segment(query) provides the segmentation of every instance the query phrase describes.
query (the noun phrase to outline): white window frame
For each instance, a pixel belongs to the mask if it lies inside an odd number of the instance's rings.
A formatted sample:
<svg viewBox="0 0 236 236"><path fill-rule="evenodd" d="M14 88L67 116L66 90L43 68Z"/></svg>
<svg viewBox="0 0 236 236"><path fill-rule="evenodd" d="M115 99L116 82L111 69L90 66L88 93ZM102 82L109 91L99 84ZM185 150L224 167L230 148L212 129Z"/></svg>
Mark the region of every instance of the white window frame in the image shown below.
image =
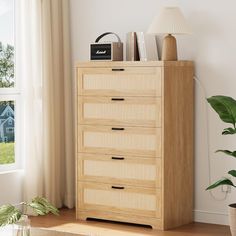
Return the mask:
<svg viewBox="0 0 236 236"><path fill-rule="evenodd" d="M14 0L14 53L14 59L15 63L14 72L15 77L14 84L14 88L0 88L0 101L14 101L14 127L15 137L14 148L15 146L14 154L15 162L10 164L0 164L0 175L2 171L3 172L15 170L24 168L23 167L22 162L21 152L22 154L21 145L22 140L20 137L22 124L21 109L20 110L21 104L21 94L19 80L17 79L16 72L16 55L17 51L16 46L16 30L15 26L16 16L15 18L16 10L15 11L16 4L16 0Z"/></svg>

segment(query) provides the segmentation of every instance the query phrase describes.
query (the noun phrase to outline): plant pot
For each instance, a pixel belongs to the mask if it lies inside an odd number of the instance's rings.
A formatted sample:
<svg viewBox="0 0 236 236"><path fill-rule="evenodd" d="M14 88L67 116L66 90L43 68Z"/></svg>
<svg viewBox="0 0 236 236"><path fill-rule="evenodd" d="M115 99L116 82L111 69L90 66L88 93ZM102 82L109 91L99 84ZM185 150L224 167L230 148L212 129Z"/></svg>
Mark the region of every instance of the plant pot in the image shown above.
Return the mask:
<svg viewBox="0 0 236 236"><path fill-rule="evenodd" d="M22 215L19 221L13 225L13 236L30 236L30 220L29 220L27 215Z"/></svg>
<svg viewBox="0 0 236 236"><path fill-rule="evenodd" d="M230 228L232 236L236 236L236 203L232 204L230 204L229 207L229 220Z"/></svg>

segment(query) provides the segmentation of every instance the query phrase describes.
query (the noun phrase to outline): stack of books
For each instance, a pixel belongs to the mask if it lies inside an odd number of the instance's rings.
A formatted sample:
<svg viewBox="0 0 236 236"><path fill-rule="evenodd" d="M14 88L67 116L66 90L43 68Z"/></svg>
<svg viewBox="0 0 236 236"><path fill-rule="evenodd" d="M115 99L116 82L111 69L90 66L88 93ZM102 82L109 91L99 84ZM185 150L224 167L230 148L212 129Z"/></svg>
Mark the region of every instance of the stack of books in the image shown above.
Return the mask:
<svg viewBox="0 0 236 236"><path fill-rule="evenodd" d="M128 34L127 32L126 52L126 60L129 61L139 61L137 60L144 61L154 61L159 60L157 46L156 38L155 35L147 34L143 32L129 32Z"/></svg>

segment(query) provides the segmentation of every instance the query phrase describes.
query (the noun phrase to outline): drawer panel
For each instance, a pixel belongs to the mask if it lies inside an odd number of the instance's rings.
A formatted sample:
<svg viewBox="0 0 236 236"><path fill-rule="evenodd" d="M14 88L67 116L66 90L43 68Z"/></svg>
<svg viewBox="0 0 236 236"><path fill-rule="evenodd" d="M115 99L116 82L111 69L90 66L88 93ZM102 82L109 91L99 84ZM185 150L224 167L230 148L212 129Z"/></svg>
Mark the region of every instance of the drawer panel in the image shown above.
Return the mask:
<svg viewBox="0 0 236 236"><path fill-rule="evenodd" d="M161 67L126 67L122 68L78 68L78 90L80 95L88 95L95 96L99 95L104 96L117 96L121 95L134 96L161 96L161 77L162 71ZM115 69L122 69L117 71L112 71Z"/></svg>
<svg viewBox="0 0 236 236"><path fill-rule="evenodd" d="M79 194L78 205L79 209L95 210L100 210L110 212L131 213L134 215L139 215L160 218L161 214L160 203L161 197L161 193L160 189L150 188L143 188L127 186L104 184L100 183L84 182L80 182L78 183L80 191Z"/></svg>
<svg viewBox="0 0 236 236"><path fill-rule="evenodd" d="M127 184L139 186L153 187L161 187L161 158L145 158L130 156L119 156L100 154L94 154L78 153L78 179L86 181L96 181L104 183L110 183Z"/></svg>
<svg viewBox="0 0 236 236"><path fill-rule="evenodd" d="M148 157L161 157L161 128L152 128L130 127L123 127L86 125L78 125L78 141L79 139L78 148L78 152L93 153L107 154L122 155L147 156Z"/></svg>
<svg viewBox="0 0 236 236"><path fill-rule="evenodd" d="M153 127L161 127L161 98L157 97L93 97L85 97L79 96L78 99L79 108L78 112L79 122L81 124L90 124L113 125L113 124L120 125L138 126Z"/></svg>

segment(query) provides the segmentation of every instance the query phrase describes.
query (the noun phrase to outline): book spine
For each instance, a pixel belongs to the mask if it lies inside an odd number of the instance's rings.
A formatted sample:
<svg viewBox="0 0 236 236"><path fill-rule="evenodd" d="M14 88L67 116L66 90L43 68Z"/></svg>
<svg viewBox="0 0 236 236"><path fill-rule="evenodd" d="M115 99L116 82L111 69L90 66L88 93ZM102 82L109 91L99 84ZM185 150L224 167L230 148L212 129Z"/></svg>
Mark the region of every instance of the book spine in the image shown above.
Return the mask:
<svg viewBox="0 0 236 236"><path fill-rule="evenodd" d="M129 61L134 61L138 60L137 45L137 41L136 32L129 32L128 34L127 32L126 48L126 60Z"/></svg>
<svg viewBox="0 0 236 236"><path fill-rule="evenodd" d="M133 32L129 32L128 34L127 32L126 39L126 60L129 61L131 60L131 33Z"/></svg>
<svg viewBox="0 0 236 236"><path fill-rule="evenodd" d="M137 34L138 33L134 32L134 61L138 61L139 59L139 55L137 41Z"/></svg>
<svg viewBox="0 0 236 236"><path fill-rule="evenodd" d="M145 40L146 52L147 60L150 61L154 61L158 60L158 57L157 44L155 35L147 34L145 34Z"/></svg>
<svg viewBox="0 0 236 236"><path fill-rule="evenodd" d="M137 39L138 45L138 49L140 60L141 61L147 61L147 56L145 43L144 34L143 32L137 32Z"/></svg>
<svg viewBox="0 0 236 236"><path fill-rule="evenodd" d="M133 31L131 34L130 50L131 54L131 61L134 61L134 37L135 33Z"/></svg>

